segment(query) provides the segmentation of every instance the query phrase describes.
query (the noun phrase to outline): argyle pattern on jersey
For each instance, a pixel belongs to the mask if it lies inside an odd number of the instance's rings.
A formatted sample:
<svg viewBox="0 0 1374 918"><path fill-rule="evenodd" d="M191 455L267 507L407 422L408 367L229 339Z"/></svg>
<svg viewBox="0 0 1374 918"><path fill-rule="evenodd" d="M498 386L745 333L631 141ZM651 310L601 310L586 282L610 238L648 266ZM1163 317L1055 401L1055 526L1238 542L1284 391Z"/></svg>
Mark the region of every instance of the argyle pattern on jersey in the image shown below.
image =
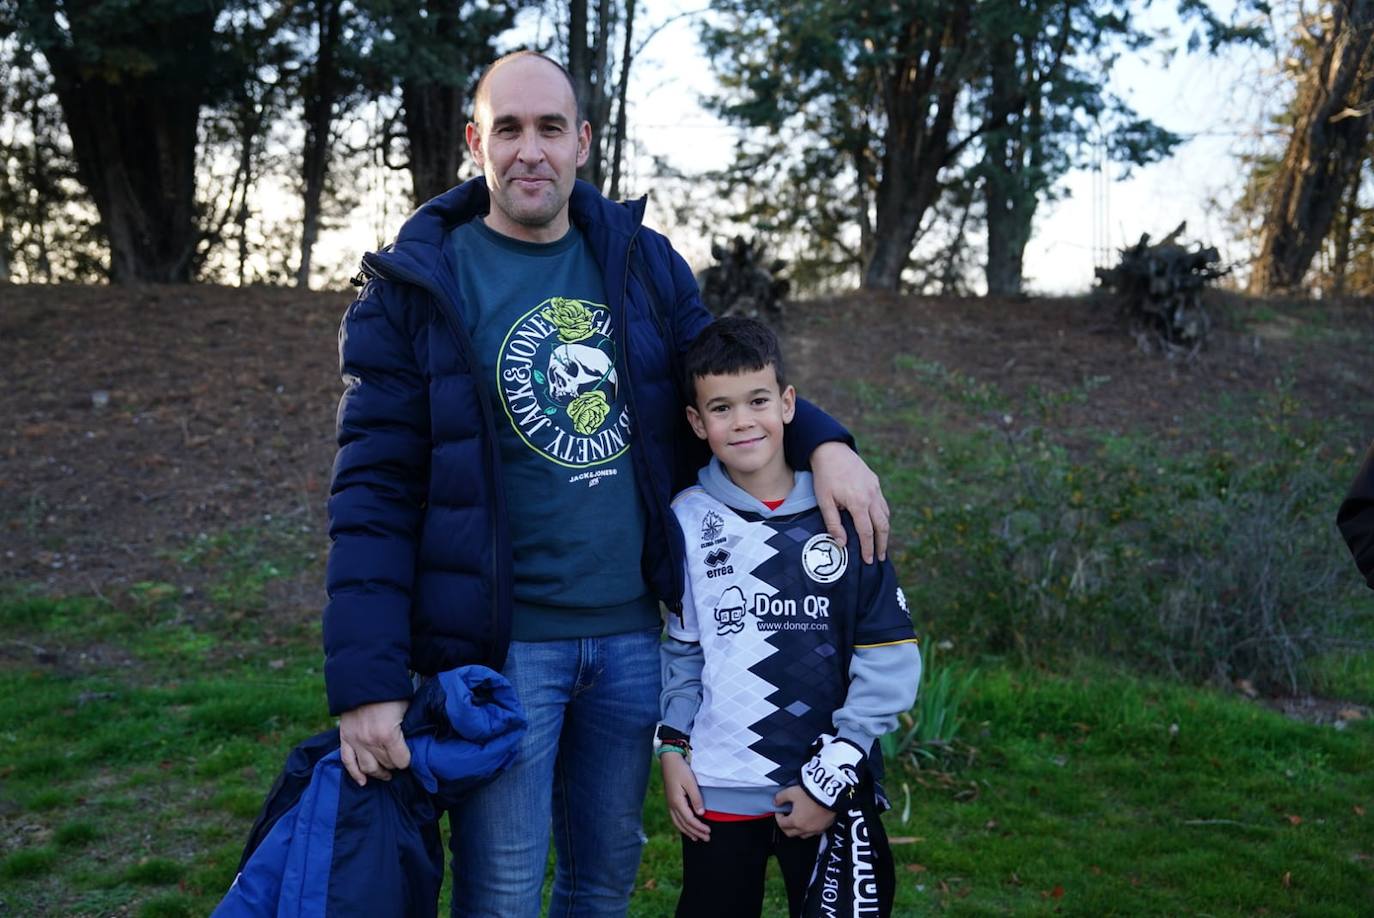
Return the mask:
<svg viewBox="0 0 1374 918"><path fill-rule="evenodd" d="M682 621L670 617L667 632L676 639L701 643L704 658L702 703L692 728L692 769L702 786L755 788L792 782L818 733L832 731L832 713L844 703L847 687L844 646L850 618L858 615L858 629L890 634L894 626L910 633L909 618L893 596L866 610L860 596L861 560L826 541L824 521L816 508L792 515L767 517L730 508L698 487L683 492L673 504L687 544L687 593Z"/></svg>

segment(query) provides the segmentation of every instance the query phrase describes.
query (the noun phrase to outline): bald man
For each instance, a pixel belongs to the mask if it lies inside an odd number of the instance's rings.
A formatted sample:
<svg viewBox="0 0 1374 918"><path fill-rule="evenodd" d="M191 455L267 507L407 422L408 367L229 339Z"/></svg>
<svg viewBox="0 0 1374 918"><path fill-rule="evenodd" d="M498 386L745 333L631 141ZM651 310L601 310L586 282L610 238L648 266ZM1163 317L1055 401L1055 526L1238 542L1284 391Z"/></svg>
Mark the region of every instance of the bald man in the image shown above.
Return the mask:
<svg viewBox="0 0 1374 918"><path fill-rule="evenodd" d="M704 461L684 421L676 362L709 319L690 270L664 237L641 225L645 202L613 203L574 176L591 151L591 132L566 69L541 54L520 51L492 63L478 84L466 143L482 174L425 204L405 223L392 247L363 257L365 285L342 322L339 351L346 388L338 414L338 451L330 497L331 544L324 632L330 710L339 716L344 764L360 786L408 766L409 754L398 727L416 680L468 662L500 669L515 687L530 724L515 764L453 816L454 914L514 918L538 915L550 836L557 852L551 915L625 915L644 840L640 822L658 708L661 606L681 610L685 540L710 534L679 531L668 502ZM840 508L852 513L865 561L885 554L889 513L876 479L854 452L847 431L813 406L801 403L785 443L793 466L812 469L830 531L843 544Z"/></svg>

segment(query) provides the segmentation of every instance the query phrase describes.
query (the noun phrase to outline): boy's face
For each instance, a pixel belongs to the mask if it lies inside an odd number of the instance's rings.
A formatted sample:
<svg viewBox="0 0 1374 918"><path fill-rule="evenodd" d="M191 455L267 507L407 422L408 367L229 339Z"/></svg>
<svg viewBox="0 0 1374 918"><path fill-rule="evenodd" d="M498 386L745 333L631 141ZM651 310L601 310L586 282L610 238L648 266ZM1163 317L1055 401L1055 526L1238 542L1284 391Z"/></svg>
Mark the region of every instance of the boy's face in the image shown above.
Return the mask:
<svg viewBox="0 0 1374 918"><path fill-rule="evenodd" d="M743 487L740 477L763 481L774 475L782 476L787 470L783 448L784 425L792 420L795 407L795 392L791 385L780 391L772 364L761 369L736 374L703 376L695 378L696 404L686 408L689 421L697 436L705 440L713 453Z"/></svg>

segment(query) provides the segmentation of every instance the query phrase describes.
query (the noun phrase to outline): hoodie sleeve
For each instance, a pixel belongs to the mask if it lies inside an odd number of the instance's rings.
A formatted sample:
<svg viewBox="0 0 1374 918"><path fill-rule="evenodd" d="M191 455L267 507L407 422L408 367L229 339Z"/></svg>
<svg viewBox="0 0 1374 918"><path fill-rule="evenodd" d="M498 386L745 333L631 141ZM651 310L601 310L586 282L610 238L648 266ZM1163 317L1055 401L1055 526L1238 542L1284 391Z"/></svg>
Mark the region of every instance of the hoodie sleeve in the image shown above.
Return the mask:
<svg viewBox="0 0 1374 918"><path fill-rule="evenodd" d="M1337 524L1353 556L1357 566L1369 586L1374 589L1374 445L1371 446L1337 515Z"/></svg>
<svg viewBox="0 0 1374 918"><path fill-rule="evenodd" d="M667 637L660 646L662 685L660 700L661 722L689 736L703 698L702 674L704 669L704 655L700 644Z"/></svg>
<svg viewBox="0 0 1374 918"><path fill-rule="evenodd" d="M411 594L426 486L430 436L427 386L417 366L409 339L383 297L395 289L374 279L346 312L339 334L341 374L346 386L338 408L336 453L328 507L331 544L326 577L328 599L323 616L324 669L330 713L336 715L368 703L409 698L412 692L409 670Z"/></svg>
<svg viewBox="0 0 1374 918"><path fill-rule="evenodd" d="M702 675L704 668L704 653L699 640L698 622L689 573L684 570L684 590L681 619L669 612L666 619L666 636L660 646L662 688L660 698L660 716L661 722L689 736L703 697Z"/></svg>
<svg viewBox="0 0 1374 918"><path fill-rule="evenodd" d="M856 647L850 662L850 683L844 704L832 715L837 735L853 742L864 750L870 749L874 741L898 726L898 715L910 709L916 698L922 666L918 644L911 642L873 647Z"/></svg>

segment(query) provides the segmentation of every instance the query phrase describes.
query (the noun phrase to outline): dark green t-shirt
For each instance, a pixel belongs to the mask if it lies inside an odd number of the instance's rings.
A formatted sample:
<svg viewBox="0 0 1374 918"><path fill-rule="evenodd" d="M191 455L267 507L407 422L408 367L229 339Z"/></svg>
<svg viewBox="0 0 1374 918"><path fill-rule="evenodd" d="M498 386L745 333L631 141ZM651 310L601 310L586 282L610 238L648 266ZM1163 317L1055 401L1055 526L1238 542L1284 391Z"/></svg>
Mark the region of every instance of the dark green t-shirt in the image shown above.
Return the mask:
<svg viewBox="0 0 1374 918"><path fill-rule="evenodd" d="M654 626L658 619L657 603L649 597L641 568L646 515L637 494L630 455L632 426L624 390L615 368L616 348L601 272L575 226L557 243L537 244L505 237L476 220L454 229L450 241L479 367L492 399L501 451L515 567L513 636L519 640L589 637Z"/></svg>

